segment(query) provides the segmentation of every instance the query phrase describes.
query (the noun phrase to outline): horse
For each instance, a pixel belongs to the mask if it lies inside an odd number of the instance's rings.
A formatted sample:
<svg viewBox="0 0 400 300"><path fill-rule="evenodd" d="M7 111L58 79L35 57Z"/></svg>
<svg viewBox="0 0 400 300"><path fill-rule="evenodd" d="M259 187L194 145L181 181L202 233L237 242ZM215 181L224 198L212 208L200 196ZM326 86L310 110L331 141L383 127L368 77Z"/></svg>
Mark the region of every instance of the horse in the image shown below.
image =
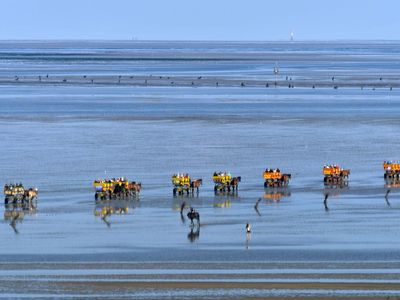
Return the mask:
<svg viewBox="0 0 400 300"><path fill-rule="evenodd" d="M202 184L202 179L198 179L191 181L190 185L191 191L193 193L194 193L194 189L196 189L196 192L199 193L199 188Z"/></svg>
<svg viewBox="0 0 400 300"><path fill-rule="evenodd" d="M340 176L344 178L348 178L349 174L350 176L350 170L348 169L344 169L346 170L343 170L340 172Z"/></svg>
<svg viewBox="0 0 400 300"><path fill-rule="evenodd" d="M125 185L123 184L116 184L112 193L109 197L114 196L117 198L123 198L128 196L128 191Z"/></svg>
<svg viewBox="0 0 400 300"><path fill-rule="evenodd" d="M235 177L231 179L228 189L229 192L231 186L232 188L232 190L235 191L235 188L237 192L239 182L241 182L241 177L239 176L237 177Z"/></svg>
<svg viewBox="0 0 400 300"><path fill-rule="evenodd" d="M23 200L25 201L26 199L30 203L35 199L37 199L38 195L38 189L36 188L29 188L29 189L24 191L24 196Z"/></svg>
<svg viewBox="0 0 400 300"><path fill-rule="evenodd" d="M291 174L282 174L281 180L281 184L283 185L287 185L288 184L290 179L291 179Z"/></svg>
<svg viewBox="0 0 400 300"><path fill-rule="evenodd" d="M194 225L194 220L197 220L197 224L200 225L200 216L198 212L196 211L191 207L189 212L187 213L187 217L191 220L191 224Z"/></svg>
<svg viewBox="0 0 400 300"><path fill-rule="evenodd" d="M141 189L141 183L131 182L130 182L128 186L128 189L131 195L138 195L140 193Z"/></svg>

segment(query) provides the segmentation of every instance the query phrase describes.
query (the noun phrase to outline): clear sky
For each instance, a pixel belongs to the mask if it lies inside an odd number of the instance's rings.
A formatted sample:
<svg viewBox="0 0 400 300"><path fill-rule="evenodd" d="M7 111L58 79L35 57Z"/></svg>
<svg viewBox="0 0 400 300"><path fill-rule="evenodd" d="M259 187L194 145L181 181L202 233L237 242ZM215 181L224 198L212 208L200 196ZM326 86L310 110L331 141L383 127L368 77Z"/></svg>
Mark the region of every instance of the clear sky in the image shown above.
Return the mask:
<svg viewBox="0 0 400 300"><path fill-rule="evenodd" d="M351 39L400 40L400 0L289 0L241 0L130 0L0 0L0 39L130 39L134 37L141 40L288 40L292 30L296 40L326 40Z"/></svg>

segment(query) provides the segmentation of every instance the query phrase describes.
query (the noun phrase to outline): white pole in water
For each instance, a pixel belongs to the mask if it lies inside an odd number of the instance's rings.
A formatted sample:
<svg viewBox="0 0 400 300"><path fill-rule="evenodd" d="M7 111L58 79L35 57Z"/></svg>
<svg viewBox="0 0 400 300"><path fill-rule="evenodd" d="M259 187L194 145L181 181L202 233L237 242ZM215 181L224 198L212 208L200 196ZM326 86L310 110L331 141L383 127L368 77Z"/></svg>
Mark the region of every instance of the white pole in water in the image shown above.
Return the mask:
<svg viewBox="0 0 400 300"><path fill-rule="evenodd" d="M290 36L290 41L293 42L294 40L294 35L293 31L291 31Z"/></svg>

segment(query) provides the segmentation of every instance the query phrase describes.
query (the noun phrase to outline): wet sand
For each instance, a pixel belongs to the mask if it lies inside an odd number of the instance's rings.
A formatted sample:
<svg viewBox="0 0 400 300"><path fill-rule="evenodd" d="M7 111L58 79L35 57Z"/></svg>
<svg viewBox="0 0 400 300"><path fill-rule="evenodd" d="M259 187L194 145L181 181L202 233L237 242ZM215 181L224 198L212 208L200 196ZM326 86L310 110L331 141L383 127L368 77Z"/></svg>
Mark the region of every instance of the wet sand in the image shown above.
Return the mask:
<svg viewBox="0 0 400 300"><path fill-rule="evenodd" d="M400 293L400 269L398 263L391 264L378 262L372 263L322 263L315 262L305 263L227 263L148 263L109 263L100 261L96 263L35 263L1 264L0 279L0 291L5 295L20 295L20 291L33 297L75 298L112 296L118 299L133 295L137 298L184 298L189 295L196 298L231 298L240 299L251 298L288 299L292 297L314 299L346 298L355 296L367 299L387 299Z"/></svg>
<svg viewBox="0 0 400 300"><path fill-rule="evenodd" d="M246 77L235 76L231 78L224 76L177 76L173 74L168 76L164 75L134 75L114 76L97 75L81 76L70 76L51 75L48 77L42 75L32 76L28 76L0 77L0 85L36 85L43 86L50 85L73 86L103 86L148 87L217 87L215 88L229 87L252 88L250 87L267 88L308 88L312 89L325 88L332 88L336 89L343 88L366 88L387 89L400 87L400 78L396 75L389 75L381 79L378 73L376 76L366 75L356 75L352 76L348 74L340 76L336 76L333 82L331 76L321 75L317 75L305 77L298 77L290 80L281 75L276 78L272 75L258 76L263 78L253 79Z"/></svg>

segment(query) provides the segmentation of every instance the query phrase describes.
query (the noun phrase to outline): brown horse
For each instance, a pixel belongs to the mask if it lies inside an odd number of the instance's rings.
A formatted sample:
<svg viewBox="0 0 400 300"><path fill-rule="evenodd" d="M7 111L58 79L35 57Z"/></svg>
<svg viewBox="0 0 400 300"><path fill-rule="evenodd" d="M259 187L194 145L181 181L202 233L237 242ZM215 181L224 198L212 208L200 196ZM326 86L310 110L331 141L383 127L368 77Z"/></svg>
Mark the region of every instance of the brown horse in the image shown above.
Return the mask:
<svg viewBox="0 0 400 300"><path fill-rule="evenodd" d="M128 186L128 190L129 190L131 195L138 195L140 193L141 189L141 185L140 181L139 183L134 182L130 182Z"/></svg>
<svg viewBox="0 0 400 300"><path fill-rule="evenodd" d="M202 179L198 179L191 181L190 185L191 191L193 193L194 193L194 189L196 189L196 192L199 193L199 188L202 184Z"/></svg>
<svg viewBox="0 0 400 300"><path fill-rule="evenodd" d="M39 193L37 188L29 188L29 189L24 191L24 200L28 200L29 204L30 203L35 199L37 199L38 195L38 193Z"/></svg>
<svg viewBox="0 0 400 300"><path fill-rule="evenodd" d="M282 185L284 186L288 185L289 181L291 178L291 174L282 174L281 181Z"/></svg>
<svg viewBox="0 0 400 300"><path fill-rule="evenodd" d="M231 179L228 189L229 192L230 188L232 188L232 191L237 191L239 182L241 182L241 177L239 176L237 177L235 177Z"/></svg>
<svg viewBox="0 0 400 300"><path fill-rule="evenodd" d="M344 178L348 178L349 174L350 176L350 170L348 169L344 169L346 170L343 170L340 172L340 176Z"/></svg>

